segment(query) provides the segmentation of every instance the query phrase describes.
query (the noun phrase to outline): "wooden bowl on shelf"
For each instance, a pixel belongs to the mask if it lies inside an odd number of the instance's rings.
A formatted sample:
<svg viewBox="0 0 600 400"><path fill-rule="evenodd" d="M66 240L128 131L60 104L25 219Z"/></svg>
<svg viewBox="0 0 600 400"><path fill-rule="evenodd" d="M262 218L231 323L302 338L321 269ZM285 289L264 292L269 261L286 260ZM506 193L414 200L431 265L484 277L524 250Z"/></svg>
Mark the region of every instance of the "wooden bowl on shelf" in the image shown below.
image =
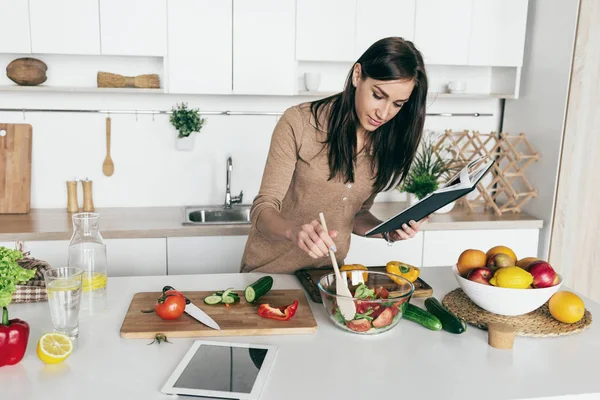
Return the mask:
<svg viewBox="0 0 600 400"><path fill-rule="evenodd" d="M45 82L47 79L46 70L47 72L47 66L43 61L33 58L26 57L20 58L14 60L9 63L6 69L8 78L19 85L26 86L35 86Z"/></svg>

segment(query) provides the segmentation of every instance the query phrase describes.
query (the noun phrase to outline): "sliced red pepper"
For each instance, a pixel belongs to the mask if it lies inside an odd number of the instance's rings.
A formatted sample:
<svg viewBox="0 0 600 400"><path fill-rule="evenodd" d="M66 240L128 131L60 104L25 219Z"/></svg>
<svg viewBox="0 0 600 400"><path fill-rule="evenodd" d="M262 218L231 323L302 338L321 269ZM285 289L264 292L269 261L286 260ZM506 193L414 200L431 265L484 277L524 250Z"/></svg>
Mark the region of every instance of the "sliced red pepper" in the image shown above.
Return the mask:
<svg viewBox="0 0 600 400"><path fill-rule="evenodd" d="M285 321L291 319L295 314L298 307L298 300L294 300L292 304L284 306L278 307L272 307L268 304L261 304L258 309L259 316L270 319Z"/></svg>

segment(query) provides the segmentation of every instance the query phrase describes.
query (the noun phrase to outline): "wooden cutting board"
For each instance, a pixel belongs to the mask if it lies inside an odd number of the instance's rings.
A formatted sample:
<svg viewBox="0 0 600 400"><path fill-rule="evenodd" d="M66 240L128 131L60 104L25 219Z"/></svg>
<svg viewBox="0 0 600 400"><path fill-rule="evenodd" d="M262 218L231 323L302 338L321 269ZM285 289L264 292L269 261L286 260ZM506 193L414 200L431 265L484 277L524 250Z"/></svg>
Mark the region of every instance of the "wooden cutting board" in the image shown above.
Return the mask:
<svg viewBox="0 0 600 400"><path fill-rule="evenodd" d="M236 291L241 300L227 307L223 304L211 305L204 304L203 299L216 291L181 292L194 304L205 312L218 323L221 330L215 330L206 326L184 313L179 319L172 321L163 320L154 313L144 313L140 310L152 309L161 292L143 292L134 294L120 331L121 338L140 338L153 339L156 333L162 333L170 338L217 336L244 336L290 334L304 334L316 332L317 324L303 290L272 290L258 300L256 305L248 304L243 297L243 291ZM289 321L280 321L268 319L259 316L257 312L259 304L268 303L272 306L281 306L291 304L295 299L299 300L299 306L295 315Z"/></svg>
<svg viewBox="0 0 600 400"><path fill-rule="evenodd" d="M0 123L0 214L24 214L30 212L31 174L32 146L32 126L28 124L4 124Z"/></svg>

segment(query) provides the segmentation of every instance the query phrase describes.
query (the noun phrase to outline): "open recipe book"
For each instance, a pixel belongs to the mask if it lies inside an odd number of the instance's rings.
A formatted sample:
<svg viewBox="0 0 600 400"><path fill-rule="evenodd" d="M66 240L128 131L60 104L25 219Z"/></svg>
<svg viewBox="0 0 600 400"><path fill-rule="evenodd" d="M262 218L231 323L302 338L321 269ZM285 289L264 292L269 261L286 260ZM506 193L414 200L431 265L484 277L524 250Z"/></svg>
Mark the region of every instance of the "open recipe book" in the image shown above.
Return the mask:
<svg viewBox="0 0 600 400"><path fill-rule="evenodd" d="M382 233L401 229L403 224L408 224L411 220L418 221L426 217L437 210L473 191L478 183L494 164L494 160L487 159L482 156L468 163L458 174L453 177L445 184L410 207L397 214L366 232L365 236L371 236Z"/></svg>

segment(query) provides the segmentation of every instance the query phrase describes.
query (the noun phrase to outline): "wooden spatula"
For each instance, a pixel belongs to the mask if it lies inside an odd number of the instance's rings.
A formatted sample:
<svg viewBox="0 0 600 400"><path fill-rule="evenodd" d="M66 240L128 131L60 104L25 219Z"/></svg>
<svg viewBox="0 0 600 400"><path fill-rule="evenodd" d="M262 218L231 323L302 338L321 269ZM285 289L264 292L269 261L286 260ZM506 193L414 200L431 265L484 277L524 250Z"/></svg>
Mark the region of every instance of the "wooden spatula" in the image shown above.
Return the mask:
<svg viewBox="0 0 600 400"><path fill-rule="evenodd" d="M110 117L106 117L106 147L107 145L106 157L103 163L103 172L105 176L112 176L114 172L114 165L113 161L110 156L111 138L111 121Z"/></svg>
<svg viewBox="0 0 600 400"><path fill-rule="evenodd" d="M330 247L329 252L336 277L336 294L338 295L337 300L340 310L345 320L352 320L356 314L356 310L352 295L347 285L346 280L342 278L333 250ZM325 220L323 213L319 214L323 228L329 233Z"/></svg>

